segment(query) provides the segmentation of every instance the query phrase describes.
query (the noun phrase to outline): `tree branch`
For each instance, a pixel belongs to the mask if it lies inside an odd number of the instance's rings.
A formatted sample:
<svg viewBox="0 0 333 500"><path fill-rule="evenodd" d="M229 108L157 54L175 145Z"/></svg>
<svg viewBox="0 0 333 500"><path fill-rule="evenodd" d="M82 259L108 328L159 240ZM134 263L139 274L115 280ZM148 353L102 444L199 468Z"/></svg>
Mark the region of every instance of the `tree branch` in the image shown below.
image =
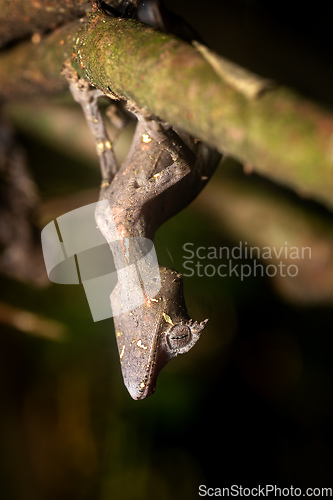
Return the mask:
<svg viewBox="0 0 333 500"><path fill-rule="evenodd" d="M27 36L34 33L43 33L60 25L73 20L83 15L90 10L92 1L90 0L73 0L69 3L68 0L45 0L41 1L31 0L26 0L23 2L20 0L12 0L9 2L6 0L0 0L0 47L4 46L8 43Z"/></svg>
<svg viewBox="0 0 333 500"><path fill-rule="evenodd" d="M247 166L281 183L292 187L301 194L312 196L327 204L332 205L333 178L331 174L333 165L333 117L319 107L307 101L288 89L279 87L269 89L252 99L216 71L216 67L195 48L172 36L154 30L133 20L114 18L97 11L91 17L88 23L75 23L54 33L36 46L27 44L2 54L0 61L1 95L6 96L28 95L35 91L55 92L65 88L65 82L59 74L62 61L71 54L72 43L76 42L74 50L81 67L81 72L92 84L107 94L116 93L119 97L132 100L161 118L187 131L241 161Z"/></svg>
<svg viewBox="0 0 333 500"><path fill-rule="evenodd" d="M81 26L81 21L76 21L56 30L49 35L42 39L41 43L35 44L29 41L23 42L16 46L8 50L4 51L0 54L0 98L20 100L18 99L35 98L44 94L53 94L58 93L67 89L68 85L61 73L61 69L65 59L71 56L77 33Z"/></svg>

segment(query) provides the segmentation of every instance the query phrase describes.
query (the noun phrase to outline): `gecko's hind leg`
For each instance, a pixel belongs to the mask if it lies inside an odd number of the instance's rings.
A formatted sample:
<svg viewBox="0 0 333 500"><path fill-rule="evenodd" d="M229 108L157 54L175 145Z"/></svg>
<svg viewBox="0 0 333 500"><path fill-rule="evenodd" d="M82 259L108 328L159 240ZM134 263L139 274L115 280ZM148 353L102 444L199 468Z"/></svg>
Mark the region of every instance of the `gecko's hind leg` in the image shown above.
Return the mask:
<svg viewBox="0 0 333 500"><path fill-rule="evenodd" d="M68 81L70 90L75 101L80 104L84 113L87 123L94 138L97 154L99 158L102 180L102 184L107 185L111 183L118 169L116 159L112 148L112 144L109 138L100 109L98 105L98 99L104 95L99 89L91 89L88 82L79 78L76 72L72 67L68 60L63 66L62 72Z"/></svg>
<svg viewBox="0 0 333 500"><path fill-rule="evenodd" d="M140 107L131 101L126 103L128 110L134 114L140 124L151 138L158 143L161 155L165 150L171 156L172 164L166 164L163 170L159 171L151 178L144 188L146 197L151 188L151 195L155 196L164 191L172 185L178 182L190 172L195 162L195 153L173 129L171 125L162 121L155 116Z"/></svg>

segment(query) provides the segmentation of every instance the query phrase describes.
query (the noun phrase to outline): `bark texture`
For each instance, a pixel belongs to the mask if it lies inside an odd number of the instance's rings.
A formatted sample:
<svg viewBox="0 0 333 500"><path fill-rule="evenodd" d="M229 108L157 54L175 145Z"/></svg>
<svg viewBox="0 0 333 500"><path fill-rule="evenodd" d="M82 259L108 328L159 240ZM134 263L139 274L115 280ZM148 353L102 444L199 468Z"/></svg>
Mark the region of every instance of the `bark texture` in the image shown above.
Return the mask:
<svg viewBox="0 0 333 500"><path fill-rule="evenodd" d="M53 33L36 45L26 43L3 53L0 58L0 92L3 97L22 97L43 92L58 92L66 87L66 82L60 74L61 63L70 55L80 63L80 75L88 79L90 83L111 96L115 94L124 99L131 99L164 120L185 130L245 164L248 169L254 169L280 183L291 187L304 196L310 196L332 207L333 171L333 119L332 115L288 89L280 87L267 88L251 97L234 85L229 77L223 77L214 64L202 55L199 50L175 37L157 31L134 20L114 18L96 10L88 21L77 21Z"/></svg>

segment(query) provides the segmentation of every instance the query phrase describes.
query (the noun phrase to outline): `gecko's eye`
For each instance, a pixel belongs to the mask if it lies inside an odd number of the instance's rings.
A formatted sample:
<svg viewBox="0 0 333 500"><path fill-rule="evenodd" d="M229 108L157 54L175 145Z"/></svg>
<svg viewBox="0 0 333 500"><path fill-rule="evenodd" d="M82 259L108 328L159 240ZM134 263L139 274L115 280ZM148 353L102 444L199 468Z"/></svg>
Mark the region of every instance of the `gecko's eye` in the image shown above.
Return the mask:
<svg viewBox="0 0 333 500"><path fill-rule="evenodd" d="M178 324L173 326L166 336L168 344L171 350L177 350L182 348L186 346L190 342L191 338L191 331L189 327L183 324Z"/></svg>

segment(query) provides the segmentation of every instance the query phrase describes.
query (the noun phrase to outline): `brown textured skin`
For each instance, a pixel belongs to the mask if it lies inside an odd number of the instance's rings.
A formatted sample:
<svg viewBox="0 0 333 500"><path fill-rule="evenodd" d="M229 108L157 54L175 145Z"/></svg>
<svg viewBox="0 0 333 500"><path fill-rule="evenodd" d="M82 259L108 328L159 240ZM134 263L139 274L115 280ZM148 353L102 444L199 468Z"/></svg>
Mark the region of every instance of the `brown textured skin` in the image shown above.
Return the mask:
<svg viewBox="0 0 333 500"><path fill-rule="evenodd" d="M83 106L86 118L95 138L96 148L101 160L102 181L100 200L108 200L108 205L98 205L95 216L98 227L110 245L118 275L118 282L110 297L124 382L133 399L143 399L154 392L158 375L163 366L173 357L189 351L199 338L208 320L198 323L190 319L187 313L182 288L182 276L172 269L161 266L157 269L146 266L143 277L133 268L147 253L141 243L145 240L153 240L157 229L168 219L180 211L197 196L218 165L221 155L188 134L175 130L168 124L162 122L132 102L127 103L128 108L138 120L130 152L119 170L96 103L101 92L92 91L73 74L68 64L64 70L74 97ZM125 303L137 294L138 289L144 291L144 302L129 311L122 312ZM147 284L155 279L159 270L161 287L158 292L147 291ZM132 269L133 273L122 279L123 273ZM141 281L138 288L138 277Z"/></svg>
<svg viewBox="0 0 333 500"><path fill-rule="evenodd" d="M110 228L104 214L97 214L96 219L101 232L112 240L130 238L148 238L153 240L156 231L166 220L180 211L198 194L219 163L220 155L192 137L187 134L177 134L168 124L163 124L155 118L141 110L132 103L129 107L139 119L129 155L109 185L101 189L101 199L108 199L116 229L110 237ZM182 276L172 269L160 266L161 287L159 293L153 297L147 297L146 303L130 312L114 316L115 328L124 382L133 399L143 399L155 391L156 381L159 372L168 361L178 355L189 351L199 338L208 320L198 323L189 318L183 295ZM124 245L110 245L117 269L124 266ZM120 296L117 292L117 285L111 296L111 303L113 311L119 306ZM133 261L139 260L141 250L137 248L133 247L129 250L137 254ZM149 142L142 140L148 136Z"/></svg>

